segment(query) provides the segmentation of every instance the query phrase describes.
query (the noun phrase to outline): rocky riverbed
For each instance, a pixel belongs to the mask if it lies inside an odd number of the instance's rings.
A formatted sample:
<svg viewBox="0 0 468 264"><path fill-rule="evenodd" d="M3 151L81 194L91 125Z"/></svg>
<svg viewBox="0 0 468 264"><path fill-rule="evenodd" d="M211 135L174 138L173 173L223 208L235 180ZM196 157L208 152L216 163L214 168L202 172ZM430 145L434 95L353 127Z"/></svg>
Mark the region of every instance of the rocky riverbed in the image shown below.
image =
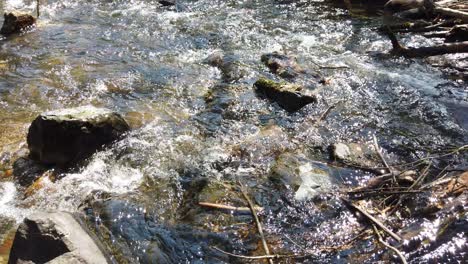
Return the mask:
<svg viewBox="0 0 468 264"><path fill-rule="evenodd" d="M448 74L429 60L384 56L391 48L388 38L377 30L382 25L381 7L348 1L352 6L324 0L266 1L175 1L175 5L149 0L117 1L51 1L41 4L41 16L36 25L24 32L1 39L0 64L0 263L7 262L17 228L26 217L22 230L64 219L85 230L77 236L96 244L92 251L100 251L106 261L122 263L242 263L252 261L242 257L267 255L250 207L249 199L259 219L271 255L280 255L277 263L303 263L396 262L402 259L388 245L395 248L409 263L466 261L466 207L468 123L468 85L462 76ZM58 250L46 256L58 263L72 259L86 263L67 237ZM5 1L4 9L34 14L35 1ZM420 46L436 44L438 40L409 34L399 41ZM430 59L465 62L467 54L455 54ZM67 233L56 224L57 230L45 228L55 236L64 237ZM15 261L25 250L12 250Z"/></svg>

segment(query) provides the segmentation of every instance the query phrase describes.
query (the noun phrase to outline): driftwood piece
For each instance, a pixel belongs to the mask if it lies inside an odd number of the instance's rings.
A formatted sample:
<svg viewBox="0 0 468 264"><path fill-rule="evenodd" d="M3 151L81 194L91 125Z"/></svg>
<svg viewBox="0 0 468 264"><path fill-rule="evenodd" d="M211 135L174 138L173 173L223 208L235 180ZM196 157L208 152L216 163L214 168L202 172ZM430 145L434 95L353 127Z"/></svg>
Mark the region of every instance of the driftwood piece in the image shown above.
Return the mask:
<svg viewBox="0 0 468 264"><path fill-rule="evenodd" d="M390 39L392 43L393 48L392 53L394 54L403 56L411 58L426 57L440 55L456 53L461 53L468 52L468 41L461 42L442 45L431 47L408 48L401 45L398 41L395 35L391 30L387 29L385 32Z"/></svg>
<svg viewBox="0 0 468 264"><path fill-rule="evenodd" d="M31 15L23 14L5 13L4 16L4 23L1 29L0 30L0 34L7 36L17 33L18 33L31 27L36 23L36 19L32 16Z"/></svg>

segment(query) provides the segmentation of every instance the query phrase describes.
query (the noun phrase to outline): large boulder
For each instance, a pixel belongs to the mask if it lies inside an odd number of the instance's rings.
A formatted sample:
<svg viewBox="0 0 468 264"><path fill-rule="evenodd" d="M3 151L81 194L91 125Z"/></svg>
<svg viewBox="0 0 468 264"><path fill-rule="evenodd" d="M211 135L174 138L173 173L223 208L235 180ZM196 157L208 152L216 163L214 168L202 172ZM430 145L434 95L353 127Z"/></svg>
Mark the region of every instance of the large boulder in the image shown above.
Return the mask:
<svg viewBox="0 0 468 264"><path fill-rule="evenodd" d="M89 157L95 152L104 146L117 140L126 132L130 129L125 120L118 114L106 109L89 106L84 106L75 108L65 109L47 112L40 115L33 121L29 129L27 140L31 158L47 165L57 165L62 167L66 167Z"/></svg>
<svg viewBox="0 0 468 264"><path fill-rule="evenodd" d="M98 264L109 263L107 259L93 239L88 234L71 214L62 212L48 213L40 212L26 218L18 228L14 239L9 258L9 264L26 263L69 263L92 264Z"/></svg>
<svg viewBox="0 0 468 264"><path fill-rule="evenodd" d="M317 99L315 95L309 94L308 95L307 90L300 86L290 84L278 83L267 79L261 78L254 83L254 88L255 86L257 92L270 100L275 102L284 109L289 112L294 112L299 110L303 107L311 103L317 102Z"/></svg>

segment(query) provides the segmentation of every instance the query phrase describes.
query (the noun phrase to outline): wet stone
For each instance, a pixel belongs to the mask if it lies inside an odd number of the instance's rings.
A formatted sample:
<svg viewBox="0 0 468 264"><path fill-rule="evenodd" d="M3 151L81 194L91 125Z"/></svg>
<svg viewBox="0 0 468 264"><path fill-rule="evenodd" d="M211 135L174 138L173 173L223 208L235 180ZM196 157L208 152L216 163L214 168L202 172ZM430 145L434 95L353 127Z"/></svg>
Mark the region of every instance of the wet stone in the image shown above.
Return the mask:
<svg viewBox="0 0 468 264"><path fill-rule="evenodd" d="M9 264L24 263L70 263L93 264L109 263L94 241L71 214L62 212L46 213L36 213L26 218L18 228L14 239L9 258Z"/></svg>
<svg viewBox="0 0 468 264"><path fill-rule="evenodd" d="M446 37L445 43L446 42L457 42L468 41L468 25L460 25L458 26L454 26L450 31Z"/></svg>
<svg viewBox="0 0 468 264"><path fill-rule="evenodd" d="M365 144L353 143L343 143L339 142L341 143L336 143L331 146L331 154L333 158L337 160L346 164L351 165L363 167L377 167L381 166L378 154L374 147L370 145Z"/></svg>
<svg viewBox="0 0 468 264"><path fill-rule="evenodd" d="M121 138L125 132L129 131L129 126L123 118L118 114L106 109L89 106L76 107L78 108L63 109L44 113L38 116L32 123L29 129L27 140L30 156L32 159L44 164L66 167L70 166L87 158L105 146Z"/></svg>
<svg viewBox="0 0 468 264"><path fill-rule="evenodd" d="M221 52L216 52L208 56L204 61L205 63L211 66L219 69L221 73L222 80L227 83L233 83L238 81L247 75L247 70L243 67L242 67L238 57L234 55L230 54L224 54Z"/></svg>
<svg viewBox="0 0 468 264"><path fill-rule="evenodd" d="M35 24L36 20L35 18L30 15L23 14L5 13L4 16L4 23L1 29L0 30L0 34L7 36L12 34L19 33L22 31L27 29Z"/></svg>
<svg viewBox="0 0 468 264"><path fill-rule="evenodd" d="M39 178L41 177L43 173L50 169L46 166L45 166L34 160L30 159L26 157L20 157L14 162L13 167L13 174L16 181L22 186L29 186Z"/></svg>
<svg viewBox="0 0 468 264"><path fill-rule="evenodd" d="M295 112L299 110L308 104L317 102L316 96L307 93L307 91L301 86L294 85L275 82L267 79L261 78L254 83L254 87L259 94L276 103L282 108L289 112Z"/></svg>
<svg viewBox="0 0 468 264"><path fill-rule="evenodd" d="M295 57L285 55L277 52L265 54L261 55L261 61L269 68L271 72L283 78L291 79L296 77L300 74L305 72L297 63L297 61Z"/></svg>
<svg viewBox="0 0 468 264"><path fill-rule="evenodd" d="M172 6L176 5L176 1L174 0L172 1L162 0L157 1L163 6Z"/></svg>
<svg viewBox="0 0 468 264"><path fill-rule="evenodd" d="M84 209L88 217L88 222L91 227L95 228L94 231L116 259L122 263L132 262L145 263L227 263L229 258L225 255L213 250L213 246L229 251L234 249L227 234L210 232L202 230L197 230L183 224L169 225L156 221L154 217L143 208L132 202L115 198L97 199L88 201Z"/></svg>
<svg viewBox="0 0 468 264"><path fill-rule="evenodd" d="M282 183L293 187L295 191L295 199L300 201L313 198L321 193L328 191L332 188L334 182L331 169L325 164L308 159L304 154L285 153L279 156L272 170L272 175L273 179L278 180Z"/></svg>

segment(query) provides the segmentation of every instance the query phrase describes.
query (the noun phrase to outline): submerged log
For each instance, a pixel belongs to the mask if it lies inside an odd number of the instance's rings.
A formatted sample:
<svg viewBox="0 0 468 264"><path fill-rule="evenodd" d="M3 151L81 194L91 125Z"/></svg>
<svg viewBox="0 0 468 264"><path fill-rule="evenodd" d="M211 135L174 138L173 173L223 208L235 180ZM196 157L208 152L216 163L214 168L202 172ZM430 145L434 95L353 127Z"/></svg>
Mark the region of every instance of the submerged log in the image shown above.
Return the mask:
<svg viewBox="0 0 468 264"><path fill-rule="evenodd" d="M31 15L23 14L5 13L4 16L4 23L0 31L0 34L7 36L17 33L19 33L31 27L36 23L36 19L32 16Z"/></svg>
<svg viewBox="0 0 468 264"><path fill-rule="evenodd" d="M392 53L394 54L412 58L422 57L426 57L439 55L468 52L468 41L456 43L439 45L439 46L430 47L408 48L401 45L398 41L394 33L390 30L386 30L385 33L390 39L392 43L393 48Z"/></svg>

